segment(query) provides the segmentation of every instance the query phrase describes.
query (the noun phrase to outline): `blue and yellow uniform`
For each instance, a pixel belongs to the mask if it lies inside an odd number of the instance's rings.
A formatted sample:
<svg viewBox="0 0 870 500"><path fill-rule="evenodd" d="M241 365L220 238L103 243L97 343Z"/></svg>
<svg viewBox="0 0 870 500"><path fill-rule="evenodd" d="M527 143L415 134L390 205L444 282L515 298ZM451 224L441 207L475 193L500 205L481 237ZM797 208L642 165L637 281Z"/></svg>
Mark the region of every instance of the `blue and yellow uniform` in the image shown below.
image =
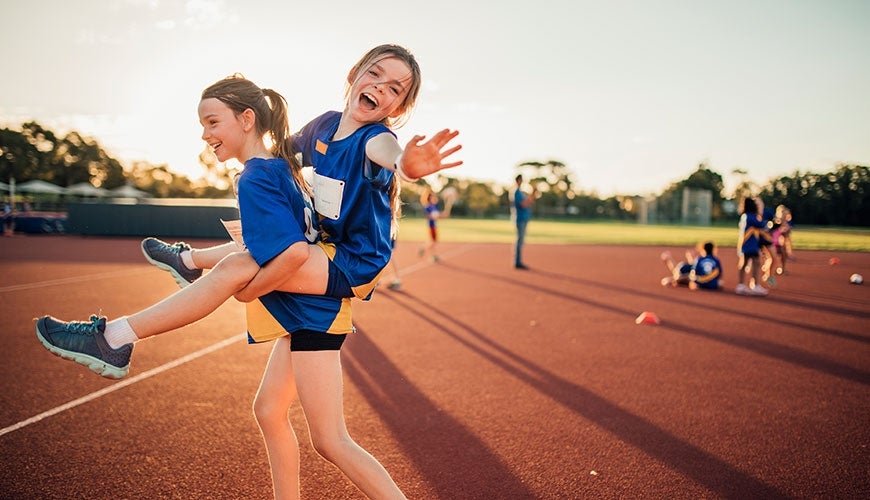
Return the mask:
<svg viewBox="0 0 870 500"><path fill-rule="evenodd" d="M757 214L744 214L741 217L739 222L738 255L743 255L747 257L755 257L759 256L760 246L760 242L762 235L766 231L766 227Z"/></svg>
<svg viewBox="0 0 870 500"><path fill-rule="evenodd" d="M431 241L437 242L437 220L440 214L437 203L427 203L424 208L424 212L427 218L427 220L430 236Z"/></svg>
<svg viewBox="0 0 870 500"><path fill-rule="evenodd" d="M331 110L313 120L293 136L295 150L302 153L303 165L314 166L314 204L321 230L321 245L332 263L330 273L339 272L350 288L354 297L369 299L380 276L390 259L392 251L391 223L392 217L390 190L394 175L392 171L370 162L365 153L366 142L381 133L392 133L388 127L379 123L362 126L345 139L333 140L342 114Z"/></svg>
<svg viewBox="0 0 870 500"><path fill-rule="evenodd" d="M719 280L721 279L722 269L721 263L718 258L713 255L704 255L697 258L692 266L691 275L691 279L699 288L710 289L719 289Z"/></svg>
<svg viewBox="0 0 870 500"><path fill-rule="evenodd" d="M247 249L258 265L263 266L293 244L298 242L313 243L318 240L317 230L313 223L313 208L307 195L297 185L290 172L290 168L285 160L253 158L247 161L238 181L238 196L243 238ZM285 292L273 291L248 304L248 323L249 341L256 342L271 340L291 332L306 330L329 333L345 334L352 331L350 300L326 296L294 294ZM270 314L263 314L263 307Z"/></svg>

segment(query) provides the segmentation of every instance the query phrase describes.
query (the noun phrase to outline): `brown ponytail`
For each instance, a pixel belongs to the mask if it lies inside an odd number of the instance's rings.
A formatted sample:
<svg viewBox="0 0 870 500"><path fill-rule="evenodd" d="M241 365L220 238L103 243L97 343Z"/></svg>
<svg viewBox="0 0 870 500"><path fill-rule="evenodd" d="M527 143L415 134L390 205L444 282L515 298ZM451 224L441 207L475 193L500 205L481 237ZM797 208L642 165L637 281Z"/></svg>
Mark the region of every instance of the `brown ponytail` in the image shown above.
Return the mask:
<svg viewBox="0 0 870 500"><path fill-rule="evenodd" d="M297 159L290 140L287 106L287 102L282 95L271 89L261 89L251 81L237 73L215 83L203 91L201 99L214 98L219 100L225 104L237 115L248 109L254 110L256 131L262 136L268 134L272 142L272 155L282 158L289 164L291 174L298 185L304 191L310 193L310 189L302 177L300 163Z"/></svg>

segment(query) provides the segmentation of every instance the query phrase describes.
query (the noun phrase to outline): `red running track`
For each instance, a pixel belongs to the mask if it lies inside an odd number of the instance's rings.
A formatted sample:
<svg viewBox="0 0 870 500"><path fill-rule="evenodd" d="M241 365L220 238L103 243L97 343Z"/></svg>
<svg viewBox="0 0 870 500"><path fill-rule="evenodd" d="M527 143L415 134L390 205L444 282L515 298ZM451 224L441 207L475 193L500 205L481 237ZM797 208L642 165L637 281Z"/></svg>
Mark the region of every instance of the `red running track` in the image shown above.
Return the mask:
<svg viewBox="0 0 870 500"><path fill-rule="evenodd" d="M381 461L410 498L475 499L514 498L869 498L870 490L870 288L847 282L853 271L870 277L870 253L802 251L768 298L660 287L662 247L580 246L527 246L528 272L512 270L510 245L441 244L442 261L435 265L417 260L415 243L399 244L396 257L404 274L401 291L379 290L371 302L355 304L356 331L343 348L346 414L351 435ZM35 338L33 318L43 314L79 320L99 311L110 317L131 313L175 291L171 277L144 262L135 239L20 236L0 239L0 332L7 361L0 366L0 498L202 498L251 499L272 497L267 460L250 406L271 346L243 343L243 308L232 300L204 321L137 345L130 375L119 384L47 353ZM300 407L289 413L301 441L303 498L362 498L361 493L311 449ZM643 310L661 317L659 326L634 324ZM722 248L723 264L736 276L733 248ZM685 249L667 248L676 256Z"/></svg>

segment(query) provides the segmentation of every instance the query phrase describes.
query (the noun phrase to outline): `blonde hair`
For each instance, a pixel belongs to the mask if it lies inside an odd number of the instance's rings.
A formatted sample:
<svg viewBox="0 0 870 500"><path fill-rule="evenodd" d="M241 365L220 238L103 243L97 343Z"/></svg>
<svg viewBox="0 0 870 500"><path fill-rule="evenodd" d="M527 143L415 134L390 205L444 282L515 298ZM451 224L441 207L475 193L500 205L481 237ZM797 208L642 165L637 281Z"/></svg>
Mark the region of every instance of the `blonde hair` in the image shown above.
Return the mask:
<svg viewBox="0 0 870 500"><path fill-rule="evenodd" d="M289 165L291 174L299 187L306 192L311 192L301 173L301 164L295 155L290 137L287 107L287 103L282 95L271 89L262 89L237 72L209 86L202 92L201 99L214 98L228 106L236 116L250 108L254 113L256 130L261 137L269 135L272 143L271 152L274 156L284 159Z"/></svg>
<svg viewBox="0 0 870 500"><path fill-rule="evenodd" d="M382 44L368 51L352 68L349 74L350 78L346 85L345 97L348 97L352 86L351 82L356 80L360 74L377 61L388 58L396 58L404 62L411 69L410 82L406 87L407 92L399 108L401 112L397 117L386 117L380 122L391 129L399 128L405 124L410 117L415 106L420 89L422 76L420 67L412 53L407 49L398 45L390 44ZM391 222L393 237L397 233L398 220L401 216L401 200L400 195L401 187L398 177L394 175L390 188L389 194L391 202L392 224Z"/></svg>

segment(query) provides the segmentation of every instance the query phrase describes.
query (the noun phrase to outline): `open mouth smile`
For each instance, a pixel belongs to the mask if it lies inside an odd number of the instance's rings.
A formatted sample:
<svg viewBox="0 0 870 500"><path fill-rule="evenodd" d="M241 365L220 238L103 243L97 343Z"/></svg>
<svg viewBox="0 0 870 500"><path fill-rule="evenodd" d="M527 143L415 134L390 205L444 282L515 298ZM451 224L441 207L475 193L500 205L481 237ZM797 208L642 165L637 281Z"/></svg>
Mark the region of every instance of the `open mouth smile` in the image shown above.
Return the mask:
<svg viewBox="0 0 870 500"><path fill-rule="evenodd" d="M377 108L378 104L377 100L370 94L366 93L362 93L359 100L361 105L365 108L369 110L373 110Z"/></svg>

